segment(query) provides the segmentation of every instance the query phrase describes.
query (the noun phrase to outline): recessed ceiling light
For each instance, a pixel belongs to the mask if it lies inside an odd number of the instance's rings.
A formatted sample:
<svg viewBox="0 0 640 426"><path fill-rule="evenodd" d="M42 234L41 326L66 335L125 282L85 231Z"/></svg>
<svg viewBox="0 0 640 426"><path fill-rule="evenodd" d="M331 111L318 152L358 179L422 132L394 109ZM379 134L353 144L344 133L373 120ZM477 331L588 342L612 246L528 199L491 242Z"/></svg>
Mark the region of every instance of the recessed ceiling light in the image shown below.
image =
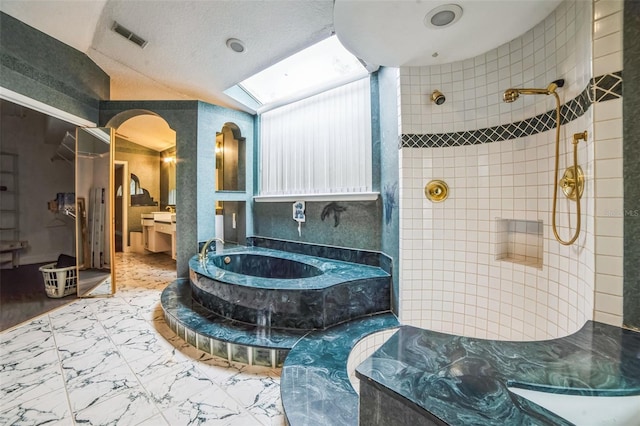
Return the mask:
<svg viewBox="0 0 640 426"><path fill-rule="evenodd" d="M426 27L437 29L448 27L456 22L461 18L463 10L459 5L453 4L446 5L442 5L435 8L428 12L424 19L424 23Z"/></svg>
<svg viewBox="0 0 640 426"><path fill-rule="evenodd" d="M241 40L234 38L229 38L226 42L227 47L237 53L241 53L245 51L245 47L243 42Z"/></svg>

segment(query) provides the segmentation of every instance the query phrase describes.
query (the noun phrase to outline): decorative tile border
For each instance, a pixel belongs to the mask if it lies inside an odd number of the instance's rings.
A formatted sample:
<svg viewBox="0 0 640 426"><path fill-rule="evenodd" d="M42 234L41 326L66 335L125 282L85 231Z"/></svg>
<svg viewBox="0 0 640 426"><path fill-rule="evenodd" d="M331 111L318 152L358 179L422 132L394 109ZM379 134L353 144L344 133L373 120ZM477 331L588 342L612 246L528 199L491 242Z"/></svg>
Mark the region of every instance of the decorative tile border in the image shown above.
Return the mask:
<svg viewBox="0 0 640 426"><path fill-rule="evenodd" d="M402 134L399 148L417 148L450 147L479 144L509 140L536 134L555 128L555 109L528 119L508 124L468 131L432 134ZM561 124L566 124L582 116L589 108L593 102L602 102L622 97L622 70L612 74L608 74L593 78L590 83L578 96L561 106Z"/></svg>
<svg viewBox="0 0 640 426"><path fill-rule="evenodd" d="M619 98L622 97L622 84L623 82L622 71L619 71L612 74L606 74L592 79L591 83L594 90L594 102L601 102Z"/></svg>

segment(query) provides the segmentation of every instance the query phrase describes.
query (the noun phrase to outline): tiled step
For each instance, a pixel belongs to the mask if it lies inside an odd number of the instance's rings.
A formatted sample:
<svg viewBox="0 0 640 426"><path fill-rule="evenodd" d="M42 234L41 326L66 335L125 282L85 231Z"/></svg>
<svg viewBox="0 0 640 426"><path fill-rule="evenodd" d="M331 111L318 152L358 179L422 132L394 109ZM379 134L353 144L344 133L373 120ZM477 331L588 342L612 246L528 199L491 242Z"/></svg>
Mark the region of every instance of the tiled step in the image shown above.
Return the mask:
<svg viewBox="0 0 640 426"><path fill-rule="evenodd" d="M207 353L236 362L254 365L281 367L287 354L300 338L307 334L307 331L285 330L278 330L250 325L227 319L210 312L191 299L191 287L188 279L178 279L169 285L162 293L161 302L166 322L174 332L190 344Z"/></svg>
<svg viewBox="0 0 640 426"><path fill-rule="evenodd" d="M339 426L358 425L358 395L350 383L347 368L349 354L358 341L373 333L400 326L397 318L391 312L358 319L324 330L310 332L291 349L284 363L281 380L281 397L288 423L292 426L309 425L334 425Z"/></svg>

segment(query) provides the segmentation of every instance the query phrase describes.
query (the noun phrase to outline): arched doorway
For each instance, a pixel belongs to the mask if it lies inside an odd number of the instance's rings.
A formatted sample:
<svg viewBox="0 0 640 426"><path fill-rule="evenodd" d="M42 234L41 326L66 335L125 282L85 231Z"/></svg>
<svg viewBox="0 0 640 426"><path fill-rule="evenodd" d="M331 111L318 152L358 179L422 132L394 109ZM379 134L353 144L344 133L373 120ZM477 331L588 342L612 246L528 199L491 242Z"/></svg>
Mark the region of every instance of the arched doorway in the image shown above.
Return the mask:
<svg viewBox="0 0 640 426"><path fill-rule="evenodd" d="M176 259L176 172L177 162L176 133L161 116L149 110L129 110L116 115L106 124L115 129L115 145L114 178L115 182L114 201L115 246L116 252L145 254L161 253Z"/></svg>

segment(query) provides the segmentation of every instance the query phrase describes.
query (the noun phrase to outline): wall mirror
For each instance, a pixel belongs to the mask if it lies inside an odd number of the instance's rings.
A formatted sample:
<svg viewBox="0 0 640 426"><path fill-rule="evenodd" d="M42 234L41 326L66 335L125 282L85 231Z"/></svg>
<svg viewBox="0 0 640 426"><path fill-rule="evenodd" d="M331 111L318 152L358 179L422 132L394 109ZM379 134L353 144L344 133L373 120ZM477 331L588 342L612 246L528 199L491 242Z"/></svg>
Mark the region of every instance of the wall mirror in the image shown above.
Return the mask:
<svg viewBox="0 0 640 426"><path fill-rule="evenodd" d="M233 123L226 123L216 135L215 156L216 172L216 191L245 191L246 149L246 144L237 125Z"/></svg>
<svg viewBox="0 0 640 426"><path fill-rule="evenodd" d="M115 277L113 264L114 256L114 246L111 219L113 215L113 157L112 130L108 128L77 128L76 133L76 182L75 186L76 198L76 259L78 272L77 283L77 297L90 297L107 296L115 293Z"/></svg>

